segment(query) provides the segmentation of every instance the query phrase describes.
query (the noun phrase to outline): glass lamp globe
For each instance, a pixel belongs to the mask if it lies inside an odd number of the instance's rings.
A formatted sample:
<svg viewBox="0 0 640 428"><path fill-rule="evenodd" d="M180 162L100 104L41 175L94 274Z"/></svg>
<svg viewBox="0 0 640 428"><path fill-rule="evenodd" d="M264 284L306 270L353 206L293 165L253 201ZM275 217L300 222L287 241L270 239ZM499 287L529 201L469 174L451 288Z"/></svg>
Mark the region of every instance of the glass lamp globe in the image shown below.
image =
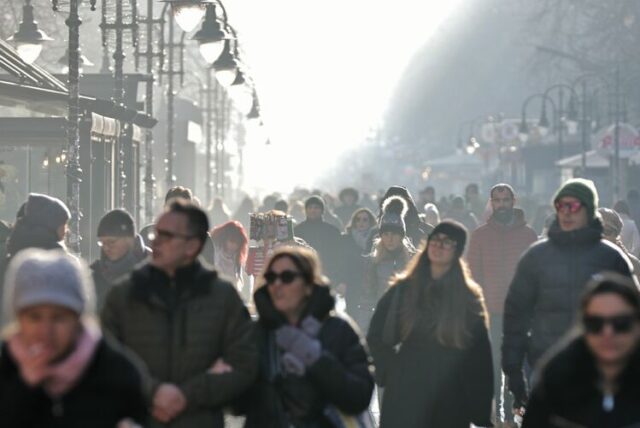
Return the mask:
<svg viewBox="0 0 640 428"><path fill-rule="evenodd" d="M226 88L230 87L232 85L236 78L237 73L237 69L223 69L221 70L216 70L215 75L217 80L220 85Z"/></svg>
<svg viewBox="0 0 640 428"><path fill-rule="evenodd" d="M32 64L39 56L44 46L40 43L19 43L16 45L16 49L21 59L28 64Z"/></svg>
<svg viewBox="0 0 640 428"><path fill-rule="evenodd" d="M206 13L206 8L205 4L195 3L196 4L179 2L172 4L173 15L179 27L185 32L190 32L195 29Z"/></svg>
<svg viewBox="0 0 640 428"><path fill-rule="evenodd" d="M200 43L199 50L203 58L207 63L212 64L218 59L224 48L224 42L223 40L215 42L208 42Z"/></svg>
<svg viewBox="0 0 640 428"><path fill-rule="evenodd" d="M241 113L246 115L250 112L253 106L253 95L251 90L244 85L233 85L228 88L228 94L232 101L236 109Z"/></svg>

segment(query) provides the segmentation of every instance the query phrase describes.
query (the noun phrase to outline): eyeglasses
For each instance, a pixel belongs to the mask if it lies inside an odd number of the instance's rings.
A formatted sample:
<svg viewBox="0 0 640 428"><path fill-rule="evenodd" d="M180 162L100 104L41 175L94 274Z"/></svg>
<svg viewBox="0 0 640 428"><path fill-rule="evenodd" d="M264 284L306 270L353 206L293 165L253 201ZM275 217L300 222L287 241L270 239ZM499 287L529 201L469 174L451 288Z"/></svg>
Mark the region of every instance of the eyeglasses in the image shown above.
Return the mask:
<svg viewBox="0 0 640 428"><path fill-rule="evenodd" d="M615 334L621 334L630 332L635 322L637 322L638 318L631 314L625 314L609 317L604 317L592 315L586 315L583 319L583 323L586 333L596 335L601 334L605 326L606 325L610 325Z"/></svg>
<svg viewBox="0 0 640 428"><path fill-rule="evenodd" d="M298 277L302 276L301 273L289 270L286 270L278 274L272 271L268 271L263 275L265 280L268 285L274 284L279 277L282 284L290 284Z"/></svg>
<svg viewBox="0 0 640 428"><path fill-rule="evenodd" d="M149 239L153 241L163 242L175 239L181 239L188 240L196 237L193 235L182 234L160 229L154 229L156 231L149 234Z"/></svg>
<svg viewBox="0 0 640 428"><path fill-rule="evenodd" d="M562 202L558 201L554 203L555 208L557 212L563 212L566 210L573 214L577 213L583 206L583 205L580 201L566 202Z"/></svg>
<svg viewBox="0 0 640 428"><path fill-rule="evenodd" d="M446 250L450 250L456 247L457 245L456 241L452 240L448 238L431 238L429 241L429 245L435 245L440 247Z"/></svg>

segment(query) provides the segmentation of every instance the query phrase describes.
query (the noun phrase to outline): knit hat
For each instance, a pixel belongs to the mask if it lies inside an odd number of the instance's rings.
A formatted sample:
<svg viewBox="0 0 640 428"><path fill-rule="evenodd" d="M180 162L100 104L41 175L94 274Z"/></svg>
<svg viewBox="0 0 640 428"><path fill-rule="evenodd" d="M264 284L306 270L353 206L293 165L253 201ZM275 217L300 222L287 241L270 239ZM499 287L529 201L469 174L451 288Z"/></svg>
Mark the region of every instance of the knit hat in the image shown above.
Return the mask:
<svg viewBox="0 0 640 428"><path fill-rule="evenodd" d="M97 234L98 237L108 236L119 237L131 237L135 236L135 231L134 220L130 214L124 210L120 209L114 209L103 216L98 225Z"/></svg>
<svg viewBox="0 0 640 428"><path fill-rule="evenodd" d="M305 201L305 209L312 205L317 205L321 207L323 212L324 212L325 208L325 202L320 196L314 195L310 197Z"/></svg>
<svg viewBox="0 0 640 428"><path fill-rule="evenodd" d="M600 214L605 232L606 235L613 235L613 237L618 237L622 231L623 225L622 221L620 217L615 211L608 208L599 208L598 213Z"/></svg>
<svg viewBox="0 0 640 428"><path fill-rule="evenodd" d="M387 231L397 233L403 236L406 236L406 228L404 218L408 210L407 203L400 196L392 196L385 200L382 206L382 215L379 222L379 233L381 234Z"/></svg>
<svg viewBox="0 0 640 428"><path fill-rule="evenodd" d="M436 234L443 234L452 240L456 242L456 256L459 257L464 253L468 232L464 225L458 222L451 220L442 220L433 230L429 236L429 242Z"/></svg>
<svg viewBox="0 0 640 428"><path fill-rule="evenodd" d="M24 217L25 221L33 225L38 225L43 226L51 231L56 232L60 226L64 225L71 217L71 213L65 204L60 200L56 198L41 194L31 193L24 207Z"/></svg>
<svg viewBox="0 0 640 428"><path fill-rule="evenodd" d="M8 298L5 302L9 311L15 315L23 309L32 306L42 304L52 304L62 306L71 310L80 315L85 313L89 309L89 305L93 300L92 284L85 264L77 259L58 250L44 250L31 248L19 252L9 265L6 280Z"/></svg>
<svg viewBox="0 0 640 428"><path fill-rule="evenodd" d="M598 193L593 181L581 178L575 178L567 181L558 191L554 197L553 201L554 203L563 197L573 197L577 199L586 207L589 219L593 219L595 216L595 211L598 206Z"/></svg>

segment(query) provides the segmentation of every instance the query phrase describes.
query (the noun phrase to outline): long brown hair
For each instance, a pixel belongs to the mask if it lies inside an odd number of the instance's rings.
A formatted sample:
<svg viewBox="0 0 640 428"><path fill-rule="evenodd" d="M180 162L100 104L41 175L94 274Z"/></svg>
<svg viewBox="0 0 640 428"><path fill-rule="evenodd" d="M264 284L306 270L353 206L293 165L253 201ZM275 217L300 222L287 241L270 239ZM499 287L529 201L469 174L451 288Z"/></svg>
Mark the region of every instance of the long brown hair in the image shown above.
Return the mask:
<svg viewBox="0 0 640 428"><path fill-rule="evenodd" d="M458 256L449 270L442 279L443 283L443 289L442 298L435 310L435 330L437 339L442 345L458 349L464 349L469 346L472 335L470 329L474 319L481 318L488 326L488 316L481 287L472 280L467 264ZM424 243L416 256L412 258L404 272L393 285L403 282L408 282L408 287L402 299L399 313L400 331L403 341L409 335L421 309L422 294L432 281L431 274L431 265L427 249L428 243Z"/></svg>

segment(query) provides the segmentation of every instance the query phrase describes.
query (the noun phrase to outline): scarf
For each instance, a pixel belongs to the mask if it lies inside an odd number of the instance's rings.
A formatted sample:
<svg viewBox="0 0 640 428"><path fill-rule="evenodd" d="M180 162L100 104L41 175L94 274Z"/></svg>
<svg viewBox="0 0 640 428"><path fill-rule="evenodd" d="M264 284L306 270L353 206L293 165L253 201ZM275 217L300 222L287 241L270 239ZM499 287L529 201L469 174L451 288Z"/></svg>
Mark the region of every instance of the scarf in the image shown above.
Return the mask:
<svg viewBox="0 0 640 428"><path fill-rule="evenodd" d="M100 341L102 336L100 330L97 326L83 323L81 332L71 353L63 360L48 366L32 367L30 361L32 352L18 332L8 339L8 347L10 353L18 365L22 379L31 387L42 386L47 394L52 397L59 397L67 393L77 384L89 365Z"/></svg>
<svg viewBox="0 0 640 428"><path fill-rule="evenodd" d="M355 229L351 229L351 234L354 240L359 247L364 251L367 247L368 239L370 235L370 230L372 229L368 229L360 231Z"/></svg>

